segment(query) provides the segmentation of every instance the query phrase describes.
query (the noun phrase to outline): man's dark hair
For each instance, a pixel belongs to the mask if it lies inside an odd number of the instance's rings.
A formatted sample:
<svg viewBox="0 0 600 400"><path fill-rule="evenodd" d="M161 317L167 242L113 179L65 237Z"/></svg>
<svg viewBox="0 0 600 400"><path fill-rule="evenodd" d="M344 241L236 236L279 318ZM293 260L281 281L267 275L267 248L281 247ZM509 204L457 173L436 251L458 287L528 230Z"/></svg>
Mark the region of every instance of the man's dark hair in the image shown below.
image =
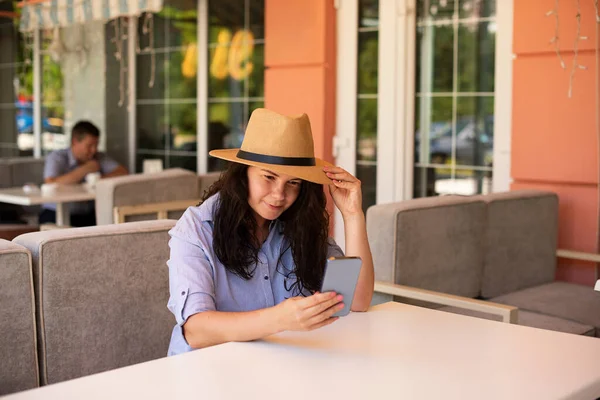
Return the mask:
<svg viewBox="0 0 600 400"><path fill-rule="evenodd" d="M88 121L78 121L73 127L71 133L72 138L76 138L80 142L86 135L90 135L96 137L100 137L100 132L98 128L92 123Z"/></svg>

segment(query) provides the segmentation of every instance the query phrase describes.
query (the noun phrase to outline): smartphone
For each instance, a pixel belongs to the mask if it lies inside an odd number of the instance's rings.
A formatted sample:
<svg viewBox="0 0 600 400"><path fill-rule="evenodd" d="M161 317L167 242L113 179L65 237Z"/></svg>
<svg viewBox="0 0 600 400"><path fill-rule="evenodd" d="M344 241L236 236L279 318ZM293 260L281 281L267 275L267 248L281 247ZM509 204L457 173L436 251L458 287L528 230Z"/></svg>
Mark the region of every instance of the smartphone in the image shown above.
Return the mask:
<svg viewBox="0 0 600 400"><path fill-rule="evenodd" d="M327 260L325 270L324 278L321 287L321 293L326 292L333 291L343 296L343 300L344 308L333 315L336 316L344 316L348 314L352 303L360 271L362 265L362 261L360 257L332 257Z"/></svg>

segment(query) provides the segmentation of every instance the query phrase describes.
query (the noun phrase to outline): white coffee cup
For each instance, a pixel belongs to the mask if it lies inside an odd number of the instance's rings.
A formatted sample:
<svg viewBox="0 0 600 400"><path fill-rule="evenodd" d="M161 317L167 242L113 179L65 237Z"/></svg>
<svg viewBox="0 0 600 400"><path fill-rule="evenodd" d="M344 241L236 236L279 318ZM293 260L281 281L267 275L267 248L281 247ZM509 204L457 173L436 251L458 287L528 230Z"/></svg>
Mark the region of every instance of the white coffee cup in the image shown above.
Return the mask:
<svg viewBox="0 0 600 400"><path fill-rule="evenodd" d="M26 183L23 187L23 189L24 193L29 194L36 193L40 191L40 187L33 183Z"/></svg>
<svg viewBox="0 0 600 400"><path fill-rule="evenodd" d="M85 176L85 180L88 187L90 188L94 188L97 182L100 180L101 176L100 172L95 172L93 173L89 173Z"/></svg>
<svg viewBox="0 0 600 400"><path fill-rule="evenodd" d="M41 185L41 192L43 196L47 196L52 195L56 193L59 185L56 183L45 183Z"/></svg>

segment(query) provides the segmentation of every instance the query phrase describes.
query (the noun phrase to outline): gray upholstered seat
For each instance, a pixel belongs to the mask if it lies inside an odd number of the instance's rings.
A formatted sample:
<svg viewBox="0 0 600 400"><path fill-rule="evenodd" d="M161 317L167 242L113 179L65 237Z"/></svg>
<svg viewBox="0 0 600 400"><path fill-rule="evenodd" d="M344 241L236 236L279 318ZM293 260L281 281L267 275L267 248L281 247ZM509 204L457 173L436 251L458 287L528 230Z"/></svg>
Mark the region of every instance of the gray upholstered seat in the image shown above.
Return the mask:
<svg viewBox="0 0 600 400"><path fill-rule="evenodd" d="M44 179L43 175L45 160L44 158L22 157L14 158L9 160L12 166L11 176L12 182L11 187L17 187L30 183L39 185L43 183Z"/></svg>
<svg viewBox="0 0 600 400"><path fill-rule="evenodd" d="M0 306L0 359L0 395L6 394L33 388L39 386L39 377L36 347L36 335L34 311L34 300L30 252L22 246L0 239Z"/></svg>
<svg viewBox="0 0 600 400"><path fill-rule="evenodd" d="M558 220L558 196L552 192L529 191L513 191L479 196L487 205L484 264L481 290L483 298L491 298L518 290L551 282L555 279Z"/></svg>
<svg viewBox="0 0 600 400"><path fill-rule="evenodd" d="M523 310L527 310L552 316L576 321L596 328L596 336L600 336L600 292L595 291L589 287L566 282L561 282L557 281L505 294L491 299L491 301L503 304L513 305Z"/></svg>
<svg viewBox="0 0 600 400"><path fill-rule="evenodd" d="M594 327L596 336L600 336L600 293L596 292L590 287L564 282L555 282L557 260L556 255L558 235L558 197L555 193L530 190L524 190L480 196L488 205L486 243L482 287L482 296L495 302L515 306L521 309L577 322ZM555 330L560 330L558 323Z"/></svg>
<svg viewBox="0 0 600 400"><path fill-rule="evenodd" d="M22 157L13 158L0 159L0 188L17 187L22 186L27 183L39 185L43 183L44 158Z"/></svg>
<svg viewBox="0 0 600 400"><path fill-rule="evenodd" d="M558 198L555 193L529 190L500 193L468 197L435 197L369 207L367 215L367 227L375 264L376 280L384 281L468 297L480 297L489 301L519 307L519 324L528 326L565 332L600 336L600 294L590 287L563 282L555 282L558 220ZM453 307L441 307L441 310L493 319L493 317Z"/></svg>
<svg viewBox="0 0 600 400"><path fill-rule="evenodd" d="M519 309L518 318L518 324L524 326L542 329L554 330L561 332L582 335L591 336L595 335L596 329L592 326L569 320L526 310ZM500 316L448 306L444 306L436 310L441 311L450 312L467 316L475 317L497 321L501 321Z"/></svg>
<svg viewBox="0 0 600 400"><path fill-rule="evenodd" d="M374 260L376 280L389 282L467 297L476 297L480 295L483 253L483 236L485 228L485 203L478 199L455 196L417 199L396 203L386 204L370 207L367 213L367 229Z"/></svg>
<svg viewBox="0 0 600 400"><path fill-rule="evenodd" d="M6 163L5 160L0 159L0 189L5 188L10 188L12 185L12 179L11 175L12 171L10 164Z"/></svg>
<svg viewBox="0 0 600 400"><path fill-rule="evenodd" d="M10 158L0 159L0 189L16 187L21 187L26 184L42 185L45 158L21 157L15 158ZM25 230L30 231L39 229L37 222L37 215L41 210L41 206L22 206L4 203L0 203L0 236L10 240L18 234L18 229L14 231L14 227L4 226L8 218L8 223L14 223L18 220L24 221L27 220L31 224L21 227ZM3 220L3 216L8 217Z"/></svg>
<svg viewBox="0 0 600 400"><path fill-rule="evenodd" d="M157 220L111 225L36 232L19 236L14 240L32 252L37 314L41 379L42 384L49 384L142 362L166 356L174 319L166 306L169 294L167 261L169 257L168 231L176 222L171 220Z"/></svg>

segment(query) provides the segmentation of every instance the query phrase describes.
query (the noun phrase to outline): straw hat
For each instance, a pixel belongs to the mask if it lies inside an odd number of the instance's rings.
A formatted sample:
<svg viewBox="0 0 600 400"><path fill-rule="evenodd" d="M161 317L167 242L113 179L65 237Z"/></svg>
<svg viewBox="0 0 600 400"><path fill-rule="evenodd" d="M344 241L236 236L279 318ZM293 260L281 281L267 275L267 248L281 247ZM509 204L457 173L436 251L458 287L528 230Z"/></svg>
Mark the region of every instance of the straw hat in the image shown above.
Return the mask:
<svg viewBox="0 0 600 400"><path fill-rule="evenodd" d="M282 115L267 109L260 108L253 111L247 126L242 144L240 149L225 149L209 151L211 156L230 161L257 167L285 174L308 181L321 184L332 184L330 180L322 170L325 165L333 165L314 156L314 147L309 117L305 114L290 117Z"/></svg>

